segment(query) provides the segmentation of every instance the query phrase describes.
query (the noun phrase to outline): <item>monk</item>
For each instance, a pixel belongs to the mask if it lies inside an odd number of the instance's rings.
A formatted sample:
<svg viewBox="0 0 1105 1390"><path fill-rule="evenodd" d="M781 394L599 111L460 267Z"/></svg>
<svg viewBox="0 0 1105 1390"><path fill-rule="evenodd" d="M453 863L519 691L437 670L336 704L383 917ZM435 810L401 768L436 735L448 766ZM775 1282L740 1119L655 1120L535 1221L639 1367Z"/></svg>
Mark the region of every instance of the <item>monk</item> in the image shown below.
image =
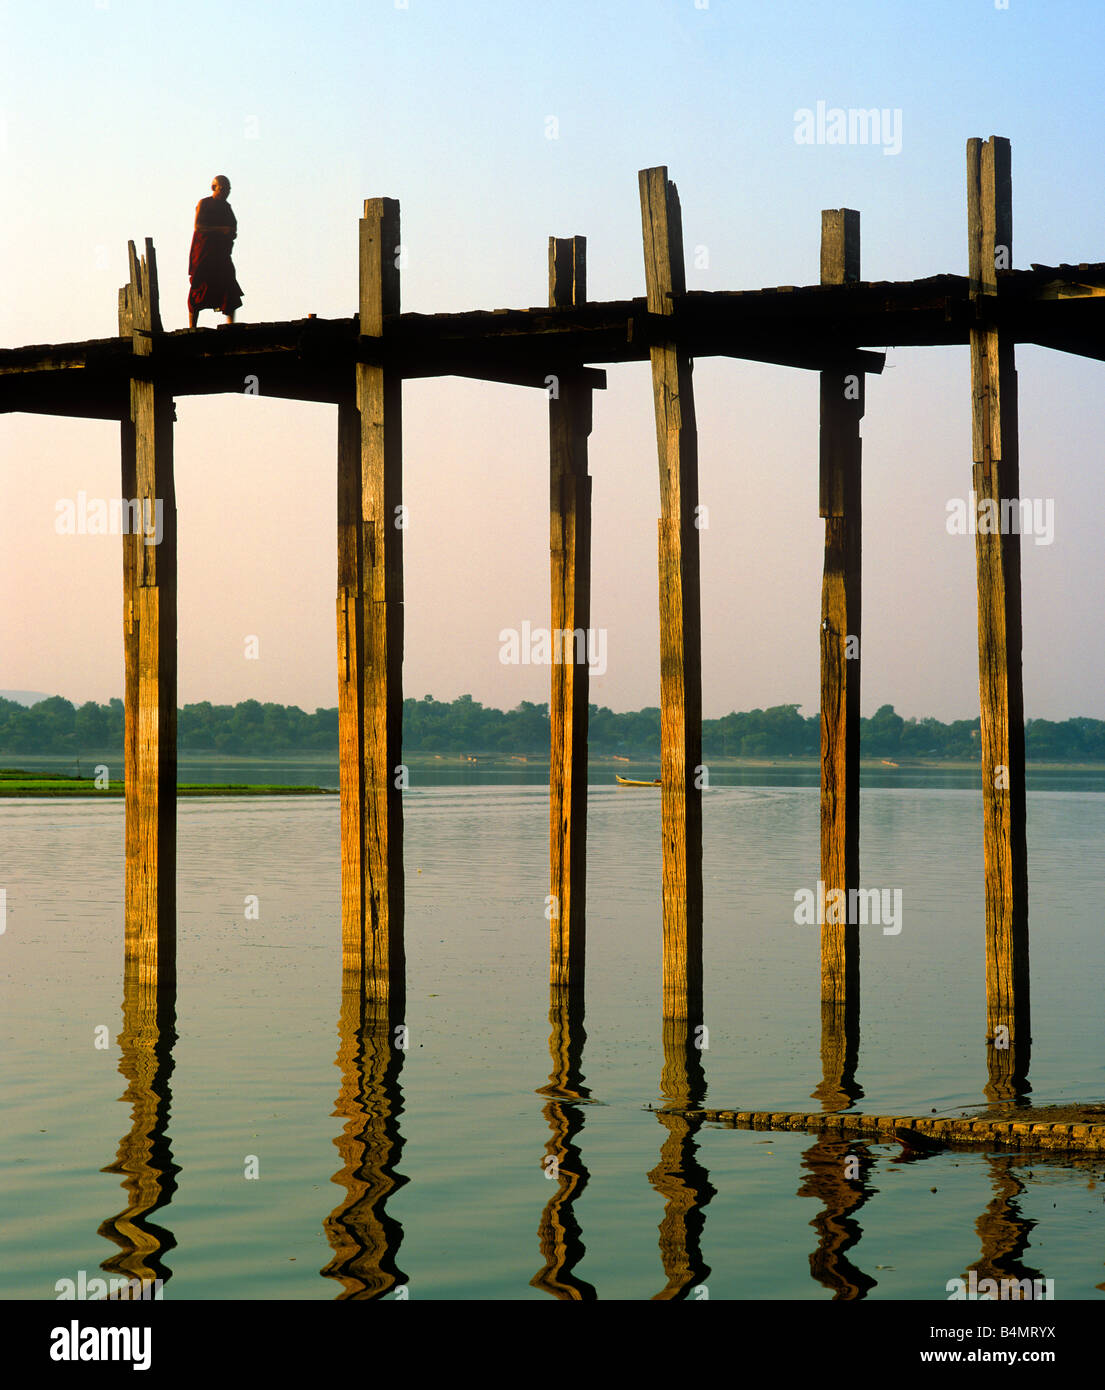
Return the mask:
<svg viewBox="0 0 1105 1390"><path fill-rule="evenodd" d="M191 288L188 300L189 328L196 328L199 310L207 308L225 313L227 323L233 323L235 310L241 305L243 295L236 279L231 253L237 226L235 216L227 199L231 188L227 176L217 175L211 184L213 197L204 198L197 204L189 264Z"/></svg>

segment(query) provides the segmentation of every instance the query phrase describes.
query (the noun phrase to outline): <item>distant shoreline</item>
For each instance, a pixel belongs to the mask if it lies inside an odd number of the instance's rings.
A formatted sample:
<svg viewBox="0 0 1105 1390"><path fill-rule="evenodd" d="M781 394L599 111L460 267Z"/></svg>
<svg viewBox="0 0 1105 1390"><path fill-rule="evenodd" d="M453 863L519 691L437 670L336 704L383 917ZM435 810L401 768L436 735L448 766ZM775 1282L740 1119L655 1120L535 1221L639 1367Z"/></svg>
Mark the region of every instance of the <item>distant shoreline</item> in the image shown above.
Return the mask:
<svg viewBox="0 0 1105 1390"><path fill-rule="evenodd" d="M62 778L50 773L28 773L21 770L0 768L0 798L123 798L125 785L119 780L109 781L107 786L97 787L95 778ZM259 784L177 784L177 797L220 796L337 795L335 790L313 786Z"/></svg>
<svg viewBox="0 0 1105 1390"><path fill-rule="evenodd" d="M407 754L402 761L409 767L547 769L550 762L548 755L512 755L504 753L437 753L420 751ZM306 750L282 750L267 754L248 754L189 749L178 751L178 762L215 762L232 766L327 764L339 767L337 756ZM803 755L759 756L725 756L703 759L703 765L712 769L761 768L819 770L820 757ZM895 761L873 756L860 758L861 769L905 771L938 770L979 771L979 759L904 758ZM64 754L0 751L0 779L8 766L18 768L20 760L72 766L77 758ZM659 767L661 758L602 754L589 757L587 766L613 769ZM1105 770L1105 761L1051 761L1028 759L1025 764L1028 771L1064 772ZM108 757L121 764L123 753L122 749L80 756L90 766ZM328 789L293 787L277 789L300 793L312 790L322 792ZM27 777L53 776L58 780L77 780L33 772Z"/></svg>

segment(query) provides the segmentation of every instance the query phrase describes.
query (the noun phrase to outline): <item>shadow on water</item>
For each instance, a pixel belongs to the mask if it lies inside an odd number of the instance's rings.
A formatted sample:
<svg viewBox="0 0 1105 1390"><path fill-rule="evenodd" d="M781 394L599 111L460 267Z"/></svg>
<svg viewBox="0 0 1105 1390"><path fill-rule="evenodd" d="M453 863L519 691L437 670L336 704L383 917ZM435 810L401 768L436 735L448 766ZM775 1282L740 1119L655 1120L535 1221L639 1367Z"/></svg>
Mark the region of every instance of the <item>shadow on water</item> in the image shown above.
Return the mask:
<svg viewBox="0 0 1105 1390"><path fill-rule="evenodd" d="M703 1122L661 1109L656 1118L667 1131L657 1165L647 1174L651 1186L666 1202L659 1228L660 1257L667 1284L651 1301L684 1301L696 1293L711 1272L701 1250L706 1206L717 1193L698 1157L696 1136ZM661 1090L665 1105L688 1107L701 1105L707 1090L702 1057L702 1026L690 1019L664 1019Z"/></svg>
<svg viewBox="0 0 1105 1390"><path fill-rule="evenodd" d="M580 1226L574 1214L574 1203L586 1188L590 1177L577 1141L581 1133L590 1092L583 1084L582 1053L585 1040L583 991L553 988L550 993L550 1052L552 1063L548 1084L537 1091L548 1098L542 1112L550 1131L543 1161L545 1178L557 1184L543 1211L538 1226L539 1249L545 1264L529 1283L560 1301L593 1301L598 1297L595 1288L573 1272L586 1253Z"/></svg>
<svg viewBox="0 0 1105 1390"><path fill-rule="evenodd" d="M141 1282L141 1297L154 1297L155 1281L167 1282L172 1274L162 1257L177 1245L173 1234L150 1219L153 1213L169 1204L176 1190L179 1168L173 1161L168 1129L172 1097L170 1082L174 1065L172 1051L176 1038L176 984L159 985L130 960L124 968L123 1029L118 1038L121 1054L119 1070L128 1083L121 1099L131 1105L131 1128L120 1141L115 1161L100 1171L124 1175L122 1185L129 1199L123 1211L101 1223L97 1233L119 1247L119 1253L103 1261L101 1267L110 1274ZM131 1297L139 1294L131 1284Z"/></svg>
<svg viewBox="0 0 1105 1390"><path fill-rule="evenodd" d="M878 1282L853 1264L848 1255L864 1234L855 1216L875 1190L866 1181L875 1161L867 1145L846 1139L822 1137L803 1153L801 1163L805 1176L798 1189L798 1196L817 1198L824 1208L810 1223L818 1235L817 1247L809 1256L811 1278L833 1292L833 1301L858 1301ZM821 1001L821 1052L822 1080L811 1094L829 1114L851 1108L865 1093L857 1078L860 1031L858 961L854 978L843 1002Z"/></svg>
<svg viewBox="0 0 1105 1390"><path fill-rule="evenodd" d="M820 1138L802 1155L801 1164L806 1175L798 1190L798 1196L817 1198L824 1208L810 1223L819 1237L817 1247L809 1256L811 1278L833 1292L833 1301L862 1300L878 1281L862 1271L847 1256L862 1238L863 1231L855 1216L875 1190L866 1180L876 1161L865 1144L837 1138Z"/></svg>
<svg viewBox="0 0 1105 1390"><path fill-rule="evenodd" d="M392 1195L409 1180L396 1171L404 1143L398 1127L404 1103L400 1079L406 1042L402 983L398 980L390 1002L379 1002L369 973L346 971L338 1018L340 1087L334 1114L346 1121L336 1144L342 1165L332 1179L345 1193L323 1224L333 1255L320 1274L341 1284L338 1301L406 1297L407 1277L397 1265L404 1227L385 1210ZM121 1174L127 1205L97 1229L119 1251L100 1264L105 1272L129 1283L130 1295L149 1297L173 1276L165 1258L176 1245L174 1235L152 1219L176 1193L178 1172L168 1134L176 1025L176 988L133 957L125 961L119 1070L127 1084L121 1099L130 1104L131 1124L119 1143L116 1160L101 1171ZM666 1281L654 1302L708 1297L704 1284L711 1272L702 1252L707 1207L717 1192L698 1156L702 1118L678 1112L701 1108L708 1090L703 1062L704 1030L696 1017L663 1020L660 1123L665 1132L658 1161L646 1178L665 1206L658 1228L660 1261ZM583 987L550 991L549 1082L538 1090L549 1131L543 1167L553 1189L539 1219L537 1237L543 1264L529 1285L561 1301L593 1301L597 1289L575 1272L587 1253L574 1206L591 1181L580 1144L590 1094L582 1068L585 1040ZM810 1224L816 1233L816 1248L809 1256L810 1277L837 1301L862 1301L879 1283L852 1258L864 1234L858 1215L878 1189L871 1181L880 1160L879 1145L846 1135L820 1136L802 1153L798 1196L816 1199L822 1208ZM1025 1260L1035 1222L1021 1211L1026 1184L1021 1172L1048 1159L1017 1154L986 1154L993 1197L974 1224L982 1253L963 1274L965 1284L996 1280L1003 1298L1042 1297L1026 1290L1045 1277ZM864 1094L856 1076L860 1036L858 1007L822 1005L821 1080L812 1094L826 1112L848 1111ZM990 1049L991 1083L1024 1093L1027 1046L1018 1052ZM894 1166L934 1157L907 1147Z"/></svg>
<svg viewBox="0 0 1105 1390"><path fill-rule="evenodd" d="M826 1000L821 1001L821 1047L822 1079L810 1097L820 1101L825 1112L835 1112L848 1109L865 1094L857 1079L857 1072L860 1032L859 994L858 986L851 990L845 1002L836 1003Z"/></svg>
<svg viewBox="0 0 1105 1390"><path fill-rule="evenodd" d="M387 1200L409 1180L395 1171L404 1142L398 1128L403 1106L399 1079L405 1048L402 998L384 1004L366 996L363 979L352 989L347 975L340 1008L338 1066L341 1071L341 1087L334 1114L347 1120L342 1133L335 1141L343 1166L330 1180L345 1188L345 1197L324 1221L324 1230L335 1255L319 1273L344 1285L337 1301L380 1299L395 1288L397 1297L406 1297L407 1276L397 1267L397 1256L404 1232L401 1223L386 1213Z"/></svg>
<svg viewBox="0 0 1105 1390"><path fill-rule="evenodd" d="M1031 1038L1021 1041L1014 1037L1008 1039L1004 1047L1000 1046L992 1039L986 1040L988 1080L983 1092L992 1103L1003 1102L1016 1106L1030 1105L1028 1098L1033 1089L1028 1079L1031 1047Z"/></svg>
<svg viewBox="0 0 1105 1390"><path fill-rule="evenodd" d="M978 1284L984 1279L1040 1280L1043 1276L1039 1270L1025 1265L1022 1261L1035 1221L1024 1217L1017 1199L1025 1192L1025 1184L1017 1177L1016 1168L1026 1166L1027 1161L1023 1156L1005 1155L986 1155L994 1197L976 1221L976 1229L981 1245L981 1257L968 1267L967 1278L973 1270Z"/></svg>

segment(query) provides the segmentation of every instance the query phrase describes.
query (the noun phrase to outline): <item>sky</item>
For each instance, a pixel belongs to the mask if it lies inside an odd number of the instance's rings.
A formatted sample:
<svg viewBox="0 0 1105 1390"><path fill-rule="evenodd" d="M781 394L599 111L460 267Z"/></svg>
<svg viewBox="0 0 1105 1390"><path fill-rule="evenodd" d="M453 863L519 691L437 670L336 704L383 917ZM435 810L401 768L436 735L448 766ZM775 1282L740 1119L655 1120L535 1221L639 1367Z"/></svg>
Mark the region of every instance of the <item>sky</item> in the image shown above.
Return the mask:
<svg viewBox="0 0 1105 1390"><path fill-rule="evenodd" d="M1093 0L857 0L850 4L747 0L318 0L309 4L156 0L13 0L0 4L1 346L114 336L128 240L155 240L165 328L185 328L192 212L217 172L231 178L243 322L352 315L357 303L357 222L365 197L394 196L402 203L402 309L426 313L547 303L547 236L586 235L590 299L644 294L637 170L665 163L680 192L689 289L743 289L817 282L821 208L860 210L863 279L906 279L967 270L965 141L998 133L1012 141L1015 266L1105 261L1102 65L1105 7ZM267 700L313 708L336 705L335 408L243 395L177 399L180 702ZM532 389L447 378L404 385L405 694L450 699L464 693L499 709L548 699L549 667L501 663L502 631L549 625L547 399ZM823 521L818 516L818 386L815 373L721 358L694 364L701 469L704 715L792 702L817 711ZM971 487L970 377L967 348L890 349L883 376L868 378L863 437L863 714L889 702L905 717L971 718L979 713L974 538L947 534L948 505ZM59 503L120 495L118 425L8 413L0 417L0 686L106 701L123 690L121 543L117 536L58 534ZM1105 364L1028 346L1018 349L1022 495L1051 508L1052 538L1022 536L1025 710L1029 717L1105 716L1104 555L1100 540ZM592 624L606 635L606 673L591 676L591 701L621 711L659 703L656 537L659 489L649 367L613 365L594 405ZM887 111L900 138L850 145L798 143L796 113L818 104Z"/></svg>

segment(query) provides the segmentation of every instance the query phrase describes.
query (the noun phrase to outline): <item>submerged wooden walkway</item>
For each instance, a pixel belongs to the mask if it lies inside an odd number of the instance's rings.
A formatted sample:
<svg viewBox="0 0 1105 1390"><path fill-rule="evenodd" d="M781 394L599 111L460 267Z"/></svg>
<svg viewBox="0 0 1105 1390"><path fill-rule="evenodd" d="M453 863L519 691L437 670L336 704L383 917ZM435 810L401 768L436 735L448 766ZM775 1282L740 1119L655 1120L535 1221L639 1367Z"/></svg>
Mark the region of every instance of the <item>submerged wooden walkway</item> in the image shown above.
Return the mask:
<svg viewBox="0 0 1105 1390"><path fill-rule="evenodd" d="M679 198L663 166L639 173L646 294L626 301L589 301L584 237L549 238L549 305L539 308L425 315L400 312L400 205L388 197L367 200L360 223L359 302L352 317L165 332L161 322L154 245L130 249L130 282L120 290L117 337L0 350L0 410L119 420L122 497L164 509L160 544L123 536L123 625L126 660L126 964L146 985L172 986L176 965L177 529L173 429L175 396L241 391L337 405L337 618L344 978L385 1016L402 1019L405 983L401 750L403 625L402 384L405 378L456 375L535 388L549 395L551 628L576 632L590 627L591 480L587 464L594 392L606 386L601 363L651 362L660 478L658 537L661 697L662 989L668 1095L690 1100L694 1040L703 1018L701 668L697 444L692 359L728 355L820 374L819 505L826 523L821 621L821 877L827 897L859 888L859 700L861 661L861 440L867 377L882 372L885 346L970 345L972 398L971 484L980 506L1018 499L1016 345L1030 343L1105 361L1105 264L1013 269L1010 143L998 137L967 142L968 272L886 283L860 280L859 212L842 208L822 213L820 284L731 292L687 291ZM987 1066L992 1097L1019 1095L1027 1085L1030 1039L1019 534L976 532L984 840ZM553 996L581 991L584 977L588 667L578 655L551 668L550 983ZM841 1109L858 1098L859 924L846 919L821 922L822 1105Z"/></svg>
<svg viewBox="0 0 1105 1390"><path fill-rule="evenodd" d="M986 1146L990 1148L1085 1153L1105 1153L1105 1116L1080 1123L976 1118L939 1118L931 1116L877 1116L854 1113L740 1111L675 1106L656 1113L676 1113L686 1120L720 1124L730 1128L817 1133L829 1138L871 1138L889 1142L900 1139L899 1130L911 1131L939 1146Z"/></svg>

